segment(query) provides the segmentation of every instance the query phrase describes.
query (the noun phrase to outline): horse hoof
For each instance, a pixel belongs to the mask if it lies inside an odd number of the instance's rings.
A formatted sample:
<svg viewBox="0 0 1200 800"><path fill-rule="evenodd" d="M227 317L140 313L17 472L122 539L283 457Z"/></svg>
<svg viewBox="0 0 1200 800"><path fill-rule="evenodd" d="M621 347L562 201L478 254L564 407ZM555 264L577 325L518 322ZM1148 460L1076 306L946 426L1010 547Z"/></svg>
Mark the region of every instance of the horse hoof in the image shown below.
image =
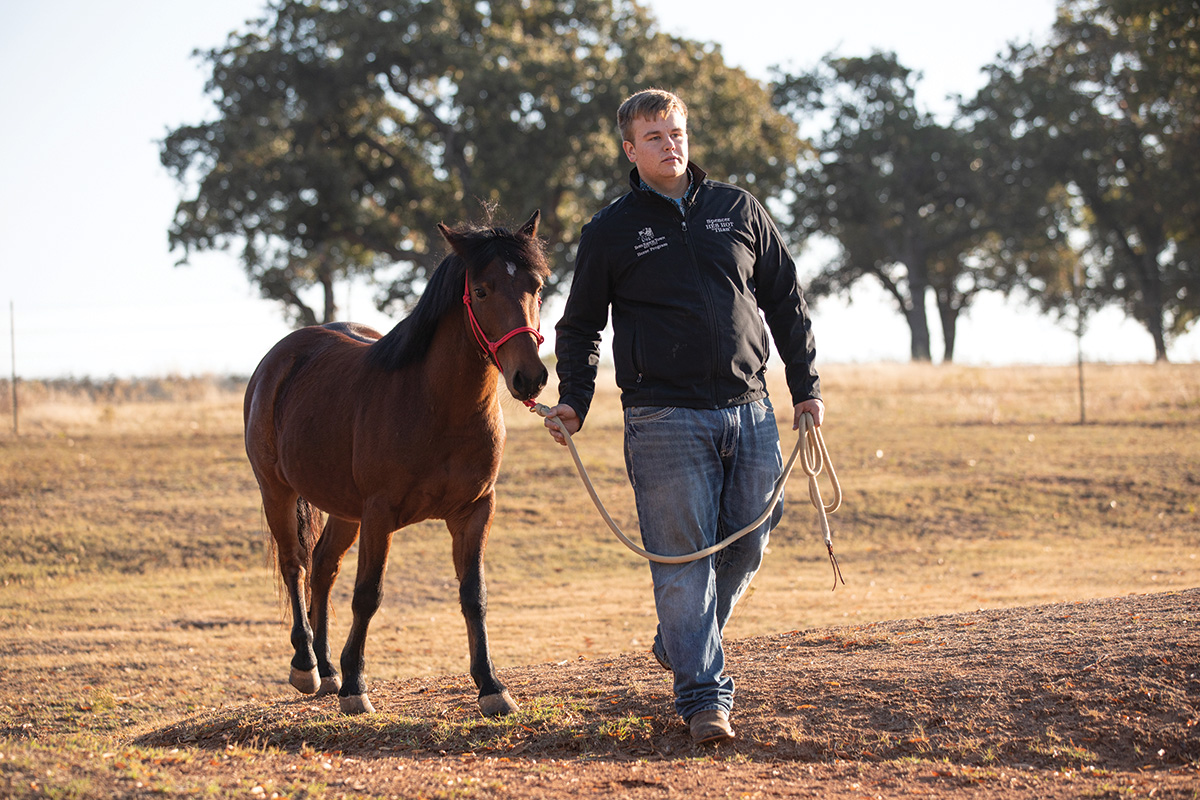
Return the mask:
<svg viewBox="0 0 1200 800"><path fill-rule="evenodd" d="M318 690L319 682L319 676L318 672L315 668L307 671L298 669L293 667L290 672L289 683L300 692L304 694L313 694Z"/></svg>
<svg viewBox="0 0 1200 800"><path fill-rule="evenodd" d="M480 696L478 701L480 709L485 716L490 717L504 716L518 711L519 707L506 689L500 693Z"/></svg>
<svg viewBox="0 0 1200 800"><path fill-rule="evenodd" d="M348 715L355 715L369 713L374 713L375 710L367 695L359 695L343 697L339 697L339 702L341 713Z"/></svg>
<svg viewBox="0 0 1200 800"><path fill-rule="evenodd" d="M334 694L337 694L341 687L341 680L339 676L335 675L333 676L321 678L320 686L316 693L317 698L323 697Z"/></svg>

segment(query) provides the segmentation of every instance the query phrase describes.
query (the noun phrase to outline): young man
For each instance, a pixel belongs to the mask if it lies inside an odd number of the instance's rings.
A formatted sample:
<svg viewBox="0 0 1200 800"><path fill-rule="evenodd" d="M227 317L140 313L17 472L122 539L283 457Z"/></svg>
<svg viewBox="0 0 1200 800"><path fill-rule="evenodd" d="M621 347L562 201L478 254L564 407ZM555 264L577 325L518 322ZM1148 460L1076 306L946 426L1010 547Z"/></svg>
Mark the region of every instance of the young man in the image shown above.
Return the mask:
<svg viewBox="0 0 1200 800"><path fill-rule="evenodd" d="M594 216L582 231L570 294L555 336L561 399L552 412L572 434L582 428L594 391L601 335L612 309L614 362L625 415L625 453L645 548L662 555L686 554L710 546L753 521L764 511L783 468L777 429L764 378L769 351L767 327L784 361L796 429L805 411L820 425L823 413L811 325L791 257L767 212L753 196L737 187L712 181L688 157L687 108L674 93L652 89L630 96L617 111L624 151L632 165L630 192ZM781 502L767 522L720 553L685 565L650 562L659 624L652 651L662 666L674 673L675 706L697 742L729 740L734 681L724 674L722 630L760 564L770 533L782 514ZM548 418L545 424L561 444L563 436Z"/></svg>

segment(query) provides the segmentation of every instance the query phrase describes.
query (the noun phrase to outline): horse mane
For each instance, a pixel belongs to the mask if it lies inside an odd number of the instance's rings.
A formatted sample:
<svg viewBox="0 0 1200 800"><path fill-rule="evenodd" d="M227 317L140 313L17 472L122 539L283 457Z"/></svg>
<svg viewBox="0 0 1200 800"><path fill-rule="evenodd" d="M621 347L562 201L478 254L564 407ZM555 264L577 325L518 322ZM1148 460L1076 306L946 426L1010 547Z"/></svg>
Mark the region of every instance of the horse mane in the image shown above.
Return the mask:
<svg viewBox="0 0 1200 800"><path fill-rule="evenodd" d="M446 313L463 304L464 281L468 263L472 277L497 258L544 279L549 276L550 272L543 242L538 238L515 233L503 227L467 223L448 230L454 241L454 248L433 271L424 291L410 314L370 347L367 354L369 363L380 368L395 370L423 360L428 352L439 323Z"/></svg>

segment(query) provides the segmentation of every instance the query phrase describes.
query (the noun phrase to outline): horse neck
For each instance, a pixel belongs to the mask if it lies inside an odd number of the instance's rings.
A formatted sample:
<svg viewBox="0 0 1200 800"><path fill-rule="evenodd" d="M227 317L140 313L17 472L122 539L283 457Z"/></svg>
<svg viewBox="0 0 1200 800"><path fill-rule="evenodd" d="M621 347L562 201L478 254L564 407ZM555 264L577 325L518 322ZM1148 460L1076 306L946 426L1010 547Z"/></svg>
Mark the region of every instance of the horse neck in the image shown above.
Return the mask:
<svg viewBox="0 0 1200 800"><path fill-rule="evenodd" d="M460 309L446 314L439 323L425 359L426 380L427 388L445 416L478 419L481 413L490 419L499 416L498 387L499 371L490 359L482 356L481 348L469 330L465 310Z"/></svg>

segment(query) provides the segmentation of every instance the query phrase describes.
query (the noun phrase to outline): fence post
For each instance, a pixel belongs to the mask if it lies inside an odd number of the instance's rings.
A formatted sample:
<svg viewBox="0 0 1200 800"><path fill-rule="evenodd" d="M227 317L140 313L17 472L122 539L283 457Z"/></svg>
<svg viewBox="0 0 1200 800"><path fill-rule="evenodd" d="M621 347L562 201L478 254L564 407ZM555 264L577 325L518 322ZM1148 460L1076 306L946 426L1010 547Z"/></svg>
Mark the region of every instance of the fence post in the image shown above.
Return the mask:
<svg viewBox="0 0 1200 800"><path fill-rule="evenodd" d="M15 362L15 320L14 301L10 299L10 327L11 349L11 383L12 405L12 424L14 437L19 435L18 414L18 405L17 374Z"/></svg>
<svg viewBox="0 0 1200 800"><path fill-rule="evenodd" d="M1083 339L1085 314L1083 301L1081 265L1077 258L1074 266L1073 279L1073 286L1075 298L1077 353L1077 363L1079 398L1079 425L1086 424Z"/></svg>

